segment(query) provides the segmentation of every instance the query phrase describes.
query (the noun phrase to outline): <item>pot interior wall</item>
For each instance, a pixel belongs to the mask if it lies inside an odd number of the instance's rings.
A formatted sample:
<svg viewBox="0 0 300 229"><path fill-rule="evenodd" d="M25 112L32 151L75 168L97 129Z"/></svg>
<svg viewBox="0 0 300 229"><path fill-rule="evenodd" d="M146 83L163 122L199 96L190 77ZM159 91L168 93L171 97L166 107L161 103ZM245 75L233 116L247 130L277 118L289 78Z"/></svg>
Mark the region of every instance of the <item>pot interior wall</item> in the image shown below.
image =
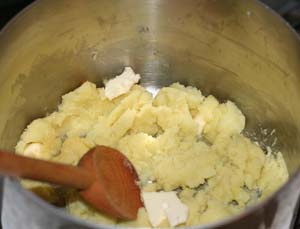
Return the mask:
<svg viewBox="0 0 300 229"><path fill-rule="evenodd" d="M71 5L67 0L56 1L45 0L39 1L10 24L2 33L0 39L0 147L12 151L22 131L30 121L53 111L59 102L61 95L75 88L87 79L101 85L104 78L112 77L122 71L123 66L131 66L142 75L141 83L150 89L156 89L177 81L186 85L199 87L205 95L213 94L223 101L230 99L236 102L247 116L247 134L264 145L269 145L282 152L291 174L298 168L300 161L300 77L300 49L299 42L283 21L268 12L254 1L229 1L189 0L184 2L177 0L171 2L165 1L141 1L137 0L109 1L87 1L73 0Z"/></svg>

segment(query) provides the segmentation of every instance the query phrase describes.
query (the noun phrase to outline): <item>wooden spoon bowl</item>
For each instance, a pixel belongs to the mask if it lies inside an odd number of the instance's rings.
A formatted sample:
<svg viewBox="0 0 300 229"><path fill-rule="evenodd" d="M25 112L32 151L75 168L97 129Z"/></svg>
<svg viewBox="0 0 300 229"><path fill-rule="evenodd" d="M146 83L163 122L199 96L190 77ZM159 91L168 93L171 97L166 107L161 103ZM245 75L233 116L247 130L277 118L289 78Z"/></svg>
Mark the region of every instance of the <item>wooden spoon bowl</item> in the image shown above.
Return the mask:
<svg viewBox="0 0 300 229"><path fill-rule="evenodd" d="M138 176L134 168L127 158L123 154L116 150L105 146L97 146L82 157L78 166L85 169L95 176L94 181L89 188L80 191L80 194L84 200L97 209L101 209L106 213L117 218L126 219L132 219L136 218L137 212L138 209L143 206L140 196L140 189L137 183L138 181Z"/></svg>

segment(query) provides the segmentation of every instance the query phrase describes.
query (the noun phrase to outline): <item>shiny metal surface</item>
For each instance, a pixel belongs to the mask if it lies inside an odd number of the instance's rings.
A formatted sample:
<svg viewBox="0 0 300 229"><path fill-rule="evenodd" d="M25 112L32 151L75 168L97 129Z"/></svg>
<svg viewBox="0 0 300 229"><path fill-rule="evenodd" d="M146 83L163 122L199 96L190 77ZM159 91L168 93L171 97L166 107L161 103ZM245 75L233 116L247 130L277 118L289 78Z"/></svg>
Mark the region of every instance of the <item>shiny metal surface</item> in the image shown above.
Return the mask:
<svg viewBox="0 0 300 229"><path fill-rule="evenodd" d="M264 129L276 129L277 144L273 147L282 151L292 177L289 183L278 193L264 203L248 210L241 215L203 228L283 228L282 224L285 220L289 225L293 219L291 213L296 206L300 190L300 175L293 175L298 169L300 162L300 41L283 20L253 0L224 0L220 1L204 0L109 0L39 0L15 19L1 32L0 40L0 147L7 150L12 150L25 126L32 120L54 110L62 95L88 79L101 85L103 78L111 77L121 72L123 66L129 65L142 75L142 84L153 89L167 85L175 81L199 87L206 94L212 93L222 100L230 99L236 102L247 116L247 134L261 141L272 143L273 137L266 137ZM47 225L47 228L98 228L79 220L72 218L21 189L16 181L6 180L4 204L7 206L6 217L14 214L15 221L24 220L34 226ZM20 224L16 226L10 222L10 228L20 228ZM22 208L31 209L18 214ZM17 207L16 199L21 207Z"/></svg>

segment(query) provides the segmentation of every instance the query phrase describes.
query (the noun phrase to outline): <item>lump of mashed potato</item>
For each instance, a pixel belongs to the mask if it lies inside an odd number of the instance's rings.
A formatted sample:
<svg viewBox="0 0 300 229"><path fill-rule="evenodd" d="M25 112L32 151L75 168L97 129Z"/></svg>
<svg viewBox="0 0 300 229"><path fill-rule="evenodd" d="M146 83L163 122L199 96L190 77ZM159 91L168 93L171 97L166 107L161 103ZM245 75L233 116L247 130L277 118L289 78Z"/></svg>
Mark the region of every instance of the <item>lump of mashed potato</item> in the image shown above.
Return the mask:
<svg viewBox="0 0 300 229"><path fill-rule="evenodd" d="M86 82L78 88L62 97L62 102L59 106L57 111L44 118L34 120L26 129L16 147L16 152L26 156L75 165L85 153L96 145L104 145L117 148L129 158L137 170L140 178L141 189L145 192L168 191L176 191L178 198L189 208L188 219L182 226L198 225L212 222L238 213L251 204L258 202L273 192L288 179L288 174L284 160L280 152L275 155L271 153L264 153L262 149L241 133L245 127L245 116L233 102L219 103L217 99L211 95L206 97L197 88L184 86L178 83L162 88L154 98L144 87L138 85L130 86L126 84L129 91L120 93L116 96L105 97L105 88L98 88L92 82ZM66 203L66 210L71 214L92 221L104 224L113 224L131 227L151 227L145 208L140 209L136 220L124 222L115 220L98 212L83 202L74 190L65 190L63 197ZM54 203L62 191L58 192L50 185L37 182L24 181L24 187L44 193L44 197ZM165 219L158 227L168 227L169 223Z"/></svg>

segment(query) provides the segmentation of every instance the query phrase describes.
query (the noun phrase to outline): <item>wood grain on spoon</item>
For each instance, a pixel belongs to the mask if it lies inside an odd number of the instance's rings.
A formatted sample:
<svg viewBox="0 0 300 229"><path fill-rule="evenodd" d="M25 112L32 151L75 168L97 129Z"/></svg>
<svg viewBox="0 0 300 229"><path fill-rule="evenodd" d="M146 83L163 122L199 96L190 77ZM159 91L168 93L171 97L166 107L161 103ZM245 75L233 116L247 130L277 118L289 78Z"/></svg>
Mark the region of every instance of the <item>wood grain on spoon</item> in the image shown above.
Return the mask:
<svg viewBox="0 0 300 229"><path fill-rule="evenodd" d="M135 219L139 208L143 206L140 195L140 189L137 184L138 178L136 171L128 159L120 152L112 148L101 146L97 146L87 152L80 161L78 167L29 158L10 153L0 151L0 173L7 175L47 182L63 186L66 186L78 189L80 194L85 201L100 211L116 218L123 219Z"/></svg>

